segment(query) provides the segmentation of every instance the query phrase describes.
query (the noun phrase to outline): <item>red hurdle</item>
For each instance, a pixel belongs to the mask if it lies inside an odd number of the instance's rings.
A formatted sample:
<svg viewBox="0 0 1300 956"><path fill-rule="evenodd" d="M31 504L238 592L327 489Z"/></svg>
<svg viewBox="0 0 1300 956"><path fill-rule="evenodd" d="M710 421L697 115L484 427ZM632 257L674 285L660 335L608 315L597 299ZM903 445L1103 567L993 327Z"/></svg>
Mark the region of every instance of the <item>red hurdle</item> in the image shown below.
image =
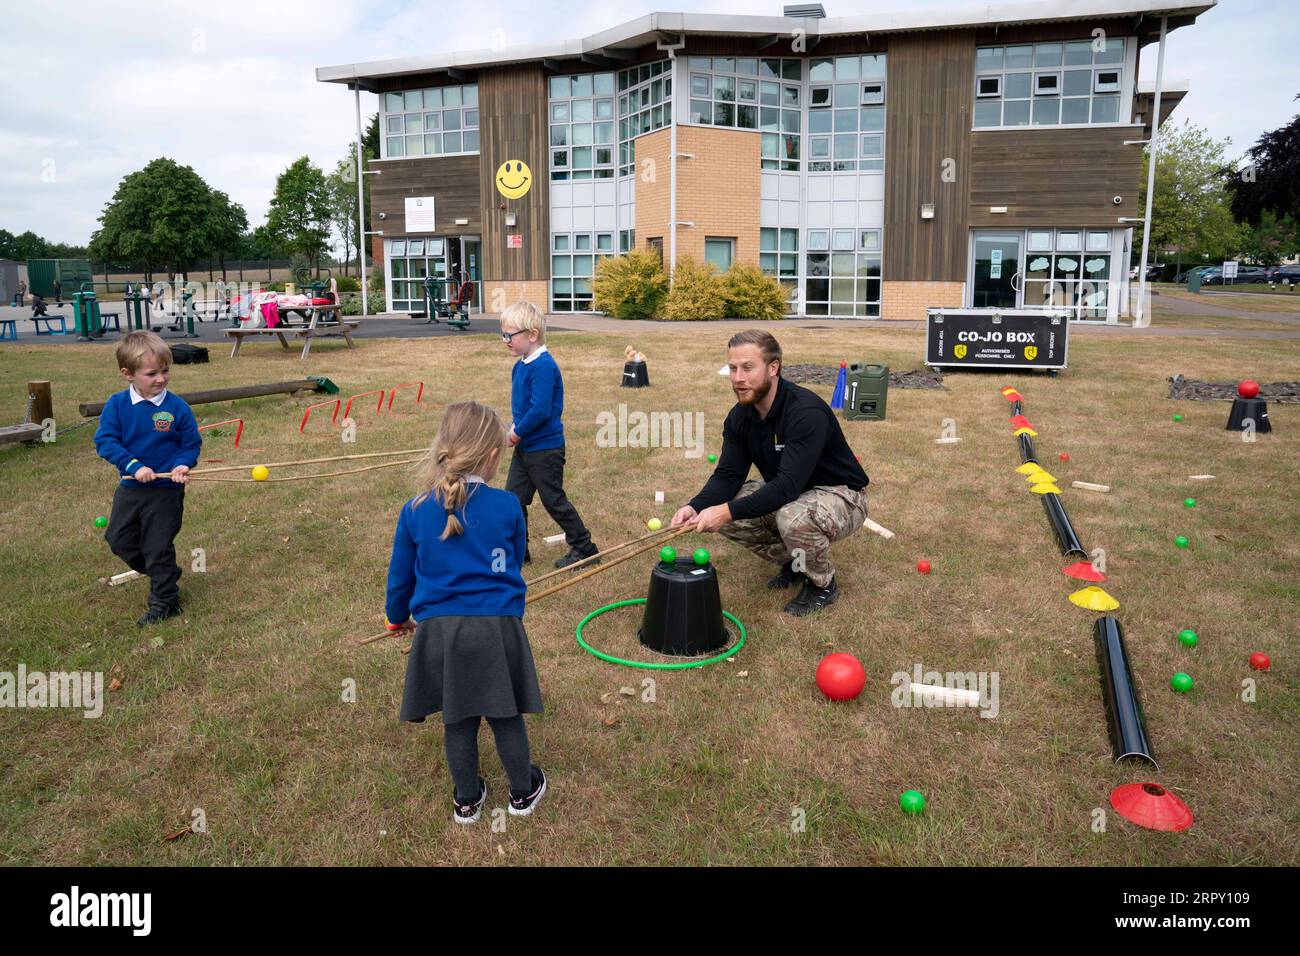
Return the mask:
<svg viewBox="0 0 1300 956"><path fill-rule="evenodd" d="M236 434L233 448L238 449L244 426L244 421L241 417L236 419L229 420L203 425L198 427L199 433L205 429L215 428L221 425L232 424L237 424Z"/></svg>
<svg viewBox="0 0 1300 956"><path fill-rule="evenodd" d="M311 413L313 409L333 404L334 408L331 421L336 424L337 422L341 400L339 399L333 399L309 405L306 409L300 425L300 433L303 433Z"/></svg>
<svg viewBox="0 0 1300 956"><path fill-rule="evenodd" d="M344 419L350 418L350 410L353 402L356 398L365 397L372 394L376 394L379 396L376 411L376 413L382 412L384 399L387 393L387 389L382 389L360 393L349 398L343 414Z"/></svg>
<svg viewBox="0 0 1300 956"><path fill-rule="evenodd" d="M393 387L388 400L388 411L392 410L394 400L398 390L403 387L418 386L416 403L421 404L424 385L423 381L415 382L402 383Z"/></svg>

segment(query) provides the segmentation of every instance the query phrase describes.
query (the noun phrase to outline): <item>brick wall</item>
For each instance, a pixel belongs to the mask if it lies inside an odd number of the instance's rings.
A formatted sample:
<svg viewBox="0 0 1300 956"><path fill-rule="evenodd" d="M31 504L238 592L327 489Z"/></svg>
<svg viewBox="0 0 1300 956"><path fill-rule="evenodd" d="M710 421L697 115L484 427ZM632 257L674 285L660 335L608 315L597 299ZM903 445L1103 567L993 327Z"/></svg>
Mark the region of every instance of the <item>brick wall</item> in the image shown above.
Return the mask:
<svg viewBox="0 0 1300 956"><path fill-rule="evenodd" d="M927 308L946 307L959 307L963 304L964 282L927 281L883 281L881 317L886 320L906 320L925 321Z"/></svg>
<svg viewBox="0 0 1300 956"><path fill-rule="evenodd" d="M693 153L693 158L679 158L677 168L677 220L695 223L677 227L677 256L704 262L706 237L731 238L735 240L734 261L757 265L759 248L760 194L760 136L753 132L681 125L678 129L678 153ZM649 238L662 237L665 259L670 255L670 238L668 233L670 170L670 129L663 129L636 139L635 205L637 246L646 249Z"/></svg>
<svg viewBox="0 0 1300 956"><path fill-rule="evenodd" d="M549 311L549 301L548 282L544 280L531 280L527 281L485 281L482 300L485 314L499 314L506 306L521 300L530 302L545 314Z"/></svg>

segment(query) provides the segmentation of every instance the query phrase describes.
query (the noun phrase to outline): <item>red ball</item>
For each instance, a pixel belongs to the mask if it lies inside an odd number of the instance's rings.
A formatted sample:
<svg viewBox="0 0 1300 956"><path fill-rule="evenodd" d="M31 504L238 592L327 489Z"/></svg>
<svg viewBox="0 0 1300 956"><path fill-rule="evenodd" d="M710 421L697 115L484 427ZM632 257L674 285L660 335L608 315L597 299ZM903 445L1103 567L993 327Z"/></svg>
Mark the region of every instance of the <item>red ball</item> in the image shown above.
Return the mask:
<svg viewBox="0 0 1300 956"><path fill-rule="evenodd" d="M1257 670L1269 670L1271 663L1269 656L1262 652L1255 652L1250 655L1249 662L1252 669Z"/></svg>
<svg viewBox="0 0 1300 956"><path fill-rule="evenodd" d="M865 670L856 657L847 653L832 653L823 658L816 671L816 682L818 687L827 698L837 701L843 701L855 699L864 688L866 679Z"/></svg>
<svg viewBox="0 0 1300 956"><path fill-rule="evenodd" d="M1063 452L1059 454L1059 459L1064 462L1070 460L1070 456L1067 452Z"/></svg>
<svg viewBox="0 0 1300 956"><path fill-rule="evenodd" d="M916 567L918 572L922 574L929 574L932 569L931 563L927 560L923 559L918 561Z"/></svg>
<svg viewBox="0 0 1300 956"><path fill-rule="evenodd" d="M1259 384L1252 380L1249 379L1241 381L1238 388L1238 393L1242 398L1249 399L1253 399L1258 396L1260 388Z"/></svg>

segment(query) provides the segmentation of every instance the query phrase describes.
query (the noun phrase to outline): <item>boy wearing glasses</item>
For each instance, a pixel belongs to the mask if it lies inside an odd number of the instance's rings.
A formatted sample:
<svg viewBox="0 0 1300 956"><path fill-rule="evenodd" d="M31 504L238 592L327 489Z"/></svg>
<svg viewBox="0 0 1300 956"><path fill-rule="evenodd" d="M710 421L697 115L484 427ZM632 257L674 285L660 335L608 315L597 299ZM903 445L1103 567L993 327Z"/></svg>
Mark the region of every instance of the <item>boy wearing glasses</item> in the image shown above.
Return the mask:
<svg viewBox="0 0 1300 956"><path fill-rule="evenodd" d="M507 489L518 497L524 512L527 532L527 510L535 494L539 494L544 508L565 533L569 552L555 562L555 567L563 568L599 553L587 528L563 489L565 442L562 422L563 402L563 383L559 367L545 345L545 319L539 310L529 302L520 301L506 308L500 316L502 336L508 350L518 358L512 370L511 402L513 423L507 440L514 449L507 480ZM526 545L524 562L532 560Z"/></svg>

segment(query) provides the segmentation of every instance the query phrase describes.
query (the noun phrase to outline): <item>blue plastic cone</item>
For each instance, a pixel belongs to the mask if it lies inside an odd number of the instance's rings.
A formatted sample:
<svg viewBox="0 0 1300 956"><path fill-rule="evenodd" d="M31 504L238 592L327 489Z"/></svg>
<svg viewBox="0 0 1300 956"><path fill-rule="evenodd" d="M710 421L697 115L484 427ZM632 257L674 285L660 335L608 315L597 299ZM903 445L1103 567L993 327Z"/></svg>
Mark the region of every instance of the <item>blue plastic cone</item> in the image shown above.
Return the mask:
<svg viewBox="0 0 1300 956"><path fill-rule="evenodd" d="M841 361L830 404L831 409L843 409L846 388L846 363Z"/></svg>

